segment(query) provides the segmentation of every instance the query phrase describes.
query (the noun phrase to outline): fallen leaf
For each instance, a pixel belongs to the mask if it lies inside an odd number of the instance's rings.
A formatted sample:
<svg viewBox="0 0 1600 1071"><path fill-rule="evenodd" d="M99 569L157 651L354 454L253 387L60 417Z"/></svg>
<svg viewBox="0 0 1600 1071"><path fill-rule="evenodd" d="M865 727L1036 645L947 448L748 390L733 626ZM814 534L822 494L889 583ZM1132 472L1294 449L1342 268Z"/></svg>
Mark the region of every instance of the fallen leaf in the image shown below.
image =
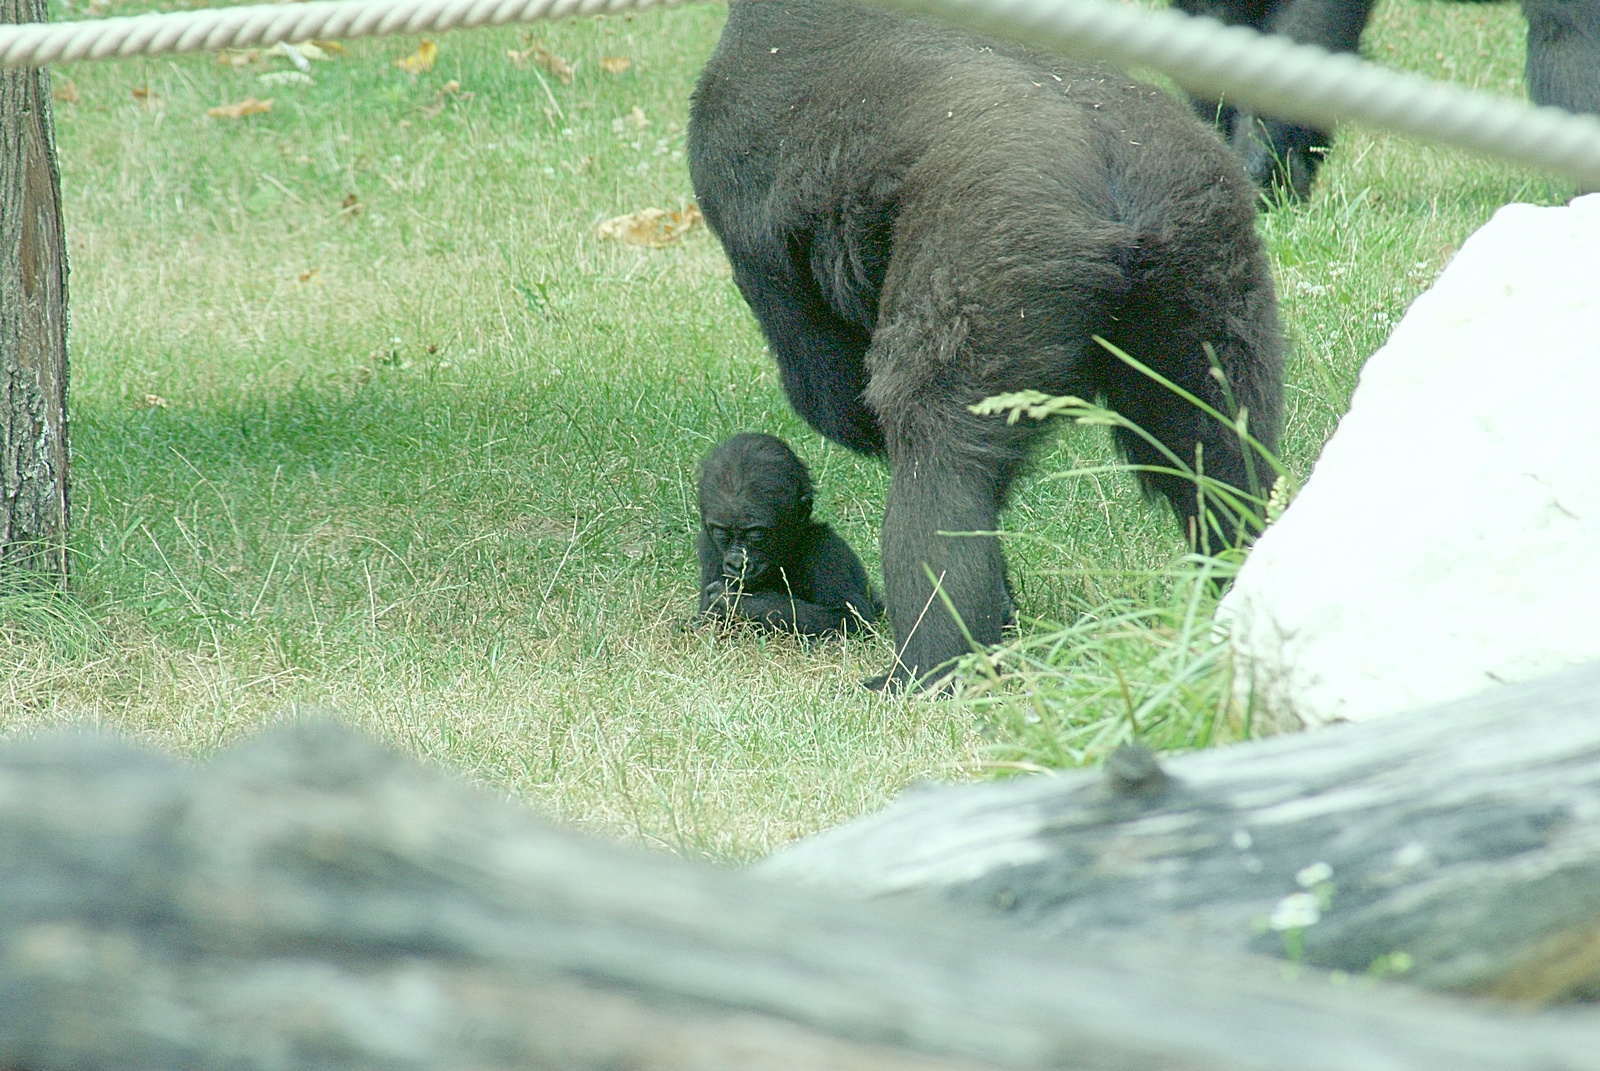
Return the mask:
<svg viewBox="0 0 1600 1071"><path fill-rule="evenodd" d="M260 49L248 49L244 50L232 49L227 49L217 54L217 64L236 68L261 61L263 54Z"/></svg>
<svg viewBox="0 0 1600 1071"><path fill-rule="evenodd" d="M258 100L252 96L235 104L213 107L207 110L207 114L210 118L236 120L252 114L263 113L270 111L275 98L270 98L264 101Z"/></svg>
<svg viewBox="0 0 1600 1071"><path fill-rule="evenodd" d="M627 118L627 122L636 130L641 130L650 125L651 121L647 118L645 113L642 108L636 105L632 109L630 114Z"/></svg>
<svg viewBox="0 0 1600 1071"><path fill-rule="evenodd" d="M426 73L432 69L436 61L438 53L438 47L431 41L424 39L420 43L416 51L408 57L395 60L393 65L415 76Z"/></svg>
<svg viewBox="0 0 1600 1071"><path fill-rule="evenodd" d="M54 100L66 103L77 103L81 97L74 81L70 79L66 79L54 88L52 95Z"/></svg>
<svg viewBox="0 0 1600 1071"><path fill-rule="evenodd" d="M473 99L475 94L469 91L462 92L459 81L452 79L436 92L432 102L421 109L424 118L433 118L442 112L448 101L453 99L463 102L467 102Z"/></svg>
<svg viewBox="0 0 1600 1071"><path fill-rule="evenodd" d="M605 56L600 61L600 66L607 72L613 75L619 75L632 67L632 60L626 56Z"/></svg>
<svg viewBox="0 0 1600 1071"><path fill-rule="evenodd" d="M310 61L301 51L298 46L285 42L280 42L266 51L265 55L274 56L281 56L289 60L301 73L308 73L310 69Z"/></svg>
<svg viewBox="0 0 1600 1071"><path fill-rule="evenodd" d="M298 278L298 282L302 284L309 284L322 285L322 280L320 268L313 268L299 274Z"/></svg>
<svg viewBox="0 0 1600 1071"><path fill-rule="evenodd" d="M326 62L331 60L329 50L322 45L312 40L308 40L298 43L294 46L304 58L315 61Z"/></svg>
<svg viewBox="0 0 1600 1071"><path fill-rule="evenodd" d="M569 84L573 81L575 69L568 61L548 50L542 41L535 41L533 45L523 51L508 50L507 55L512 62L520 65L530 58L555 77L563 84Z"/></svg>
<svg viewBox="0 0 1600 1071"><path fill-rule="evenodd" d="M597 236L604 240L615 240L629 245L659 248L680 240L685 234L704 223L703 216L695 203L691 202L682 209L672 212L653 207L603 221L597 228Z"/></svg>
<svg viewBox="0 0 1600 1071"><path fill-rule="evenodd" d="M329 41L315 40L306 43L313 45L329 56L346 54L347 48L339 42L328 40Z"/></svg>
<svg viewBox="0 0 1600 1071"><path fill-rule="evenodd" d="M364 211L364 206L355 192L351 192L340 204L340 215L353 217Z"/></svg>
<svg viewBox="0 0 1600 1071"><path fill-rule="evenodd" d="M146 408L157 408L166 409L170 406L168 400L154 393L145 393L143 400L143 406Z"/></svg>
<svg viewBox="0 0 1600 1071"><path fill-rule="evenodd" d="M147 110L154 109L159 109L163 107L163 102L159 95L154 93L147 87L136 87L131 90L131 94L140 107Z"/></svg>

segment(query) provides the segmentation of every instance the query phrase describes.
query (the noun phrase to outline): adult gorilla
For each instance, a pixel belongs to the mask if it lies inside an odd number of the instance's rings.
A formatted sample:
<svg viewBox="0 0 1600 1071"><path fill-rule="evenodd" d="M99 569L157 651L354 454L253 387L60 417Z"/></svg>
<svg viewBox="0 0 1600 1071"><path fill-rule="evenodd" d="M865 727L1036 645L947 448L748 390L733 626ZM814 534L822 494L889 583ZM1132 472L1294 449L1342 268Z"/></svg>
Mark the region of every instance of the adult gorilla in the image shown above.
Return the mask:
<svg viewBox="0 0 1600 1071"><path fill-rule="evenodd" d="M1247 491L1263 465L1247 456L1234 430L1115 358L1093 340L1098 334L1222 412L1245 407L1255 438L1274 449L1281 419L1281 344L1271 274L1254 230L1254 192L1234 155L1177 100L1108 69L1076 65L922 20L866 10L835 0L734 0L720 43L697 84L690 110L689 161L698 200L768 341L792 406L823 435L858 452L887 455L893 474L882 530L882 563L898 661L875 687L919 681L972 646L997 643L1012 611L997 539L949 533L991 532L1028 452L1044 432L1038 423L975 415L968 407L988 396L1025 389L1102 399L1210 476ZM1143 473L1202 540L1240 536L1227 520L1202 515L1194 483L1170 471ZM1119 446L1134 464L1168 468L1160 450L1124 431ZM960 618L948 614L935 581Z"/></svg>
<svg viewBox="0 0 1600 1071"><path fill-rule="evenodd" d="M1600 0L1520 0L1528 25L1525 80L1530 99L1536 104L1555 106L1574 112L1600 112ZM1244 157L1249 174L1265 192L1277 188L1296 200L1307 197L1332 134L1286 121L1255 116L1212 101L1195 100L1195 107L1206 119L1213 119ZM1334 52L1355 52L1376 0L1173 0L1173 6L1190 14L1210 16L1232 25L1245 25L1262 32L1282 34L1302 43L1317 45Z"/></svg>

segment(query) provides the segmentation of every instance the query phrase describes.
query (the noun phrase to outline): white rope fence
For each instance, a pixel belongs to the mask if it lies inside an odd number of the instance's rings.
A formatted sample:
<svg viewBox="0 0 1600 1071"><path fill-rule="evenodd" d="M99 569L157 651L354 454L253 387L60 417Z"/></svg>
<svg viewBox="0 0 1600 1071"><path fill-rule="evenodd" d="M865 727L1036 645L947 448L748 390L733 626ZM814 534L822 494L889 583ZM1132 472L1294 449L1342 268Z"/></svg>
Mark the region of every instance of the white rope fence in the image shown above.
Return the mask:
<svg viewBox="0 0 1600 1071"><path fill-rule="evenodd" d="M1600 189L1600 121L1463 89L1245 29L1104 0L874 0L883 5L936 16L1030 46L1126 66L1141 65L1161 71L1189 90L1321 128L1348 121L1563 174L1592 189ZM55 62L213 50L309 40L420 33L669 6L684 0L326 0L314 3L265 5L65 23L0 26L0 67L38 66Z"/></svg>
<svg viewBox="0 0 1600 1071"><path fill-rule="evenodd" d="M58 62L207 51L319 39L346 40L360 37L424 33L676 5L683 0L324 0L320 2L258 5L63 23L0 27L0 67L38 66Z"/></svg>

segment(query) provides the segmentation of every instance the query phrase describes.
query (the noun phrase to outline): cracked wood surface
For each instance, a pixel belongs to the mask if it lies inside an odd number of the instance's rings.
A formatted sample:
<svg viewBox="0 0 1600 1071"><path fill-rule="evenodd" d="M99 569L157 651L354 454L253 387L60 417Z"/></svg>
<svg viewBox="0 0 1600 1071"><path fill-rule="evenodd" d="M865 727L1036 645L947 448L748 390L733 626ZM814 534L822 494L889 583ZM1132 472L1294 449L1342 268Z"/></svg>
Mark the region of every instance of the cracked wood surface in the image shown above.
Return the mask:
<svg viewBox="0 0 1600 1071"><path fill-rule="evenodd" d="M1406 981L1434 989L1542 1003L1600 994L1600 666L1591 666L1410 714L1170 758L1151 777L1084 772L908 793L889 808L800 842L756 867L769 877L855 895L933 898L1011 920L1031 933L1096 942L1137 934L1223 955L1299 956L1307 964L1358 974L1410 964ZM1294 934L1264 925L1292 893L1320 898L1317 921Z"/></svg>

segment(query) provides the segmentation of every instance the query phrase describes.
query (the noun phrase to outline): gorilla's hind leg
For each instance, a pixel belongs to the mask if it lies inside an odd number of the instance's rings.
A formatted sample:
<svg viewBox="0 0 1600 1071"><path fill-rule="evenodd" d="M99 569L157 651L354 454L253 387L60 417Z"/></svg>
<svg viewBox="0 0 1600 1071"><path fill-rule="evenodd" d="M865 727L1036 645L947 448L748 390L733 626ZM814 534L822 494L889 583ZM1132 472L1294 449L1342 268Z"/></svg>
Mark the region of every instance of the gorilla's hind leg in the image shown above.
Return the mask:
<svg viewBox="0 0 1600 1071"><path fill-rule="evenodd" d="M1129 463L1137 467L1142 486L1170 502L1191 544L1203 552L1214 553L1249 540L1259 531L1263 503L1275 477L1272 462L1255 447L1276 450L1274 392L1260 398L1249 382L1223 384L1216 375L1222 368L1202 346L1195 345L1179 367L1157 371L1173 385L1163 383L1111 353L1105 355L1114 366L1106 377L1105 404L1141 430L1117 428L1116 443ZM1199 407L1172 387L1202 400L1207 408ZM1246 416L1243 432L1235 422L1243 408ZM1251 433L1252 426L1262 426L1264 442ZM1251 412L1252 400L1264 408Z"/></svg>
<svg viewBox="0 0 1600 1071"><path fill-rule="evenodd" d="M892 474L882 530L882 560L886 600L894 632L896 660L890 672L867 686L895 688L930 682L954 657L1001 643L1003 628L1015 620L1000 540L993 533L1025 448L1012 428L995 435L997 421L981 428L976 417L964 413L950 418L940 430L908 435L907 420L896 421L888 436ZM951 615L949 606L959 607L960 618Z"/></svg>

